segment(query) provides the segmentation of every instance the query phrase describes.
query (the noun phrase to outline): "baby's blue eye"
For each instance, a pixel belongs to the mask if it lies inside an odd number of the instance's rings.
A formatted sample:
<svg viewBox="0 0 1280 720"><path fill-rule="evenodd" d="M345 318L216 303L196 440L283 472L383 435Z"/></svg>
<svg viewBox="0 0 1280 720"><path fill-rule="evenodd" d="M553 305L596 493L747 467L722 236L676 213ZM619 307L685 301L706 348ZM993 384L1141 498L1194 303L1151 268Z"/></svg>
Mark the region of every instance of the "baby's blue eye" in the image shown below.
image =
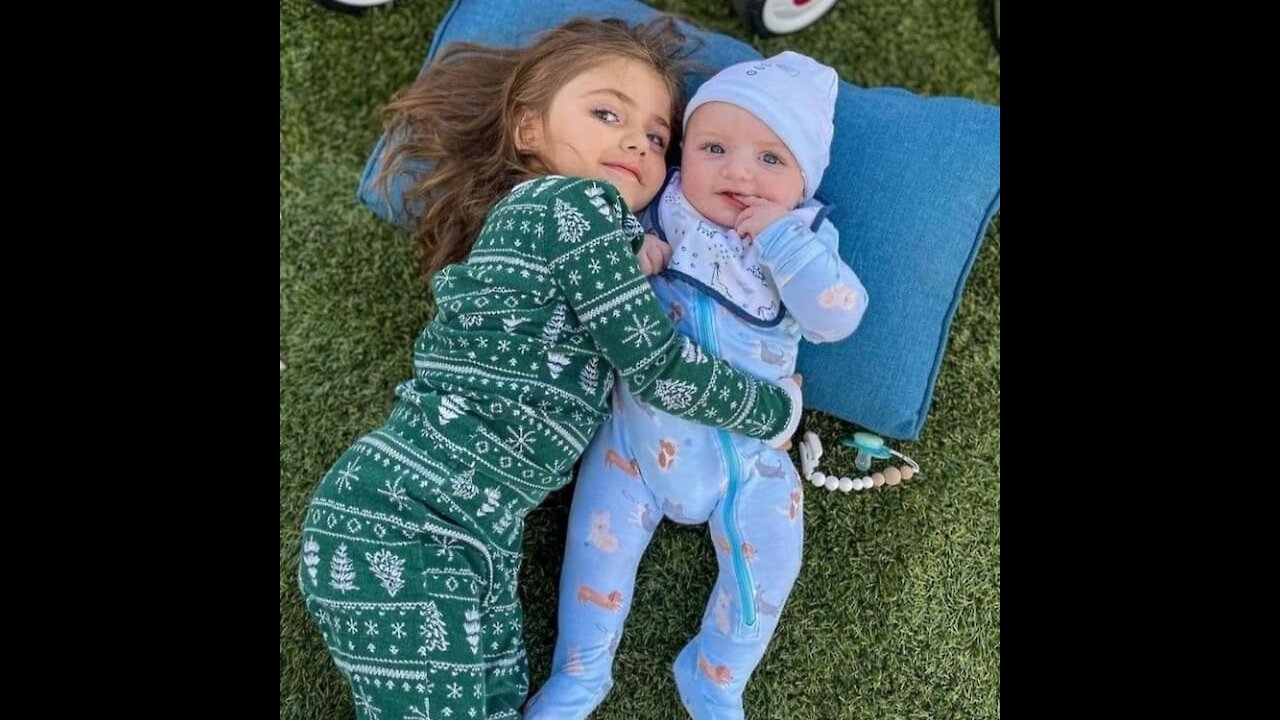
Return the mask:
<svg viewBox="0 0 1280 720"><path fill-rule="evenodd" d="M703 149L712 154L720 155L725 153L723 146L718 143L708 143L703 146Z"/></svg>
<svg viewBox="0 0 1280 720"><path fill-rule="evenodd" d="M782 163L781 159L775 154L767 152L761 156L762 161L771 165L778 165Z"/></svg>

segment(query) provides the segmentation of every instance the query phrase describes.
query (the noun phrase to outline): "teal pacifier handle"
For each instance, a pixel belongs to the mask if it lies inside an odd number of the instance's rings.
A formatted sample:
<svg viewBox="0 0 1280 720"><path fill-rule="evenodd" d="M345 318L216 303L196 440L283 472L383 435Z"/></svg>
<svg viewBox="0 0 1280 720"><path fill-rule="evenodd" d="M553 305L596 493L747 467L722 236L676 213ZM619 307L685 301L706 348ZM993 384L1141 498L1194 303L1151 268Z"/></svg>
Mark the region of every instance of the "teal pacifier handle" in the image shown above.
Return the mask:
<svg viewBox="0 0 1280 720"><path fill-rule="evenodd" d="M853 436L842 439L842 444L848 447L857 449L857 454L855 458L855 466L861 472L868 472L872 459L887 459L893 455L892 451L885 445L884 441L880 436L867 432L855 432Z"/></svg>

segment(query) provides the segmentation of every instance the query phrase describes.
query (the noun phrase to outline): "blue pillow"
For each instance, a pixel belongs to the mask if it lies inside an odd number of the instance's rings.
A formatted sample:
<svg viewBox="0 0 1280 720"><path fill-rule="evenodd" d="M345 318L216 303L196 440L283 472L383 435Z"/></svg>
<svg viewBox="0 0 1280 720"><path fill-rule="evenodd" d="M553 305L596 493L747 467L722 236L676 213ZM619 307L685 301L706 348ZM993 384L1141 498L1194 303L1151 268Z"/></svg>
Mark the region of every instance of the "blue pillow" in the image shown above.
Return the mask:
<svg viewBox="0 0 1280 720"><path fill-rule="evenodd" d="M834 146L818 195L834 206L830 218L840 232L840 254L858 274L868 290L871 303L857 332L842 342L819 345L802 343L797 370L804 374L805 406L826 412L889 437L916 440L927 415L955 309L990 219L999 207L1000 161L1000 108L954 96L926 98L898 88L865 89L842 81L837 99ZM657 11L633 0L457 0L437 28L426 62L444 45L461 40L504 46L526 45L539 34L576 16L619 17L633 22L649 18ZM359 188L359 198L384 219L409 227L401 196L407 177L394 178L387 197L378 193L374 183L386 137L382 137L369 158ZM762 56L744 42L681 24L683 31L705 42L694 58L716 69ZM689 78L689 95L704 78Z"/></svg>

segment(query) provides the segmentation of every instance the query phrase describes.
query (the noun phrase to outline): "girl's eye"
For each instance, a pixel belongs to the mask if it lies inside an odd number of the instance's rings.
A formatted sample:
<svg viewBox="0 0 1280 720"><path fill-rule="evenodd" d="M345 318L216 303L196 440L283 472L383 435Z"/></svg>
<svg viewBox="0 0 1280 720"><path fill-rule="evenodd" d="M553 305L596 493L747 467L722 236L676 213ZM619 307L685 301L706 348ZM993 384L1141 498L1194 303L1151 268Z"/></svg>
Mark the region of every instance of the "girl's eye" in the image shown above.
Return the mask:
<svg viewBox="0 0 1280 720"><path fill-rule="evenodd" d="M653 144L657 147L661 149L666 149L666 142L663 137L657 134L649 134L648 137Z"/></svg>
<svg viewBox="0 0 1280 720"><path fill-rule="evenodd" d="M594 109L592 112L594 116L602 121L611 123L618 121L618 116L613 111L606 109Z"/></svg>

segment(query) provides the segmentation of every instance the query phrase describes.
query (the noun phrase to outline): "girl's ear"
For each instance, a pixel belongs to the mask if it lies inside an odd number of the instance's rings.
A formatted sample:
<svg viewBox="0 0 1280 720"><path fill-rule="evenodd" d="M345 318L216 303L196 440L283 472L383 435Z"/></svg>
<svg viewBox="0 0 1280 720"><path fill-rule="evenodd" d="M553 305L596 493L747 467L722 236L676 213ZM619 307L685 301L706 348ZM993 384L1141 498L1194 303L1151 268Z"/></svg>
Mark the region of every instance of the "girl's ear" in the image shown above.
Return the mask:
<svg viewBox="0 0 1280 720"><path fill-rule="evenodd" d="M521 110L519 116L515 136L516 149L522 152L535 152L541 143L542 130L540 118L533 112L529 110Z"/></svg>

